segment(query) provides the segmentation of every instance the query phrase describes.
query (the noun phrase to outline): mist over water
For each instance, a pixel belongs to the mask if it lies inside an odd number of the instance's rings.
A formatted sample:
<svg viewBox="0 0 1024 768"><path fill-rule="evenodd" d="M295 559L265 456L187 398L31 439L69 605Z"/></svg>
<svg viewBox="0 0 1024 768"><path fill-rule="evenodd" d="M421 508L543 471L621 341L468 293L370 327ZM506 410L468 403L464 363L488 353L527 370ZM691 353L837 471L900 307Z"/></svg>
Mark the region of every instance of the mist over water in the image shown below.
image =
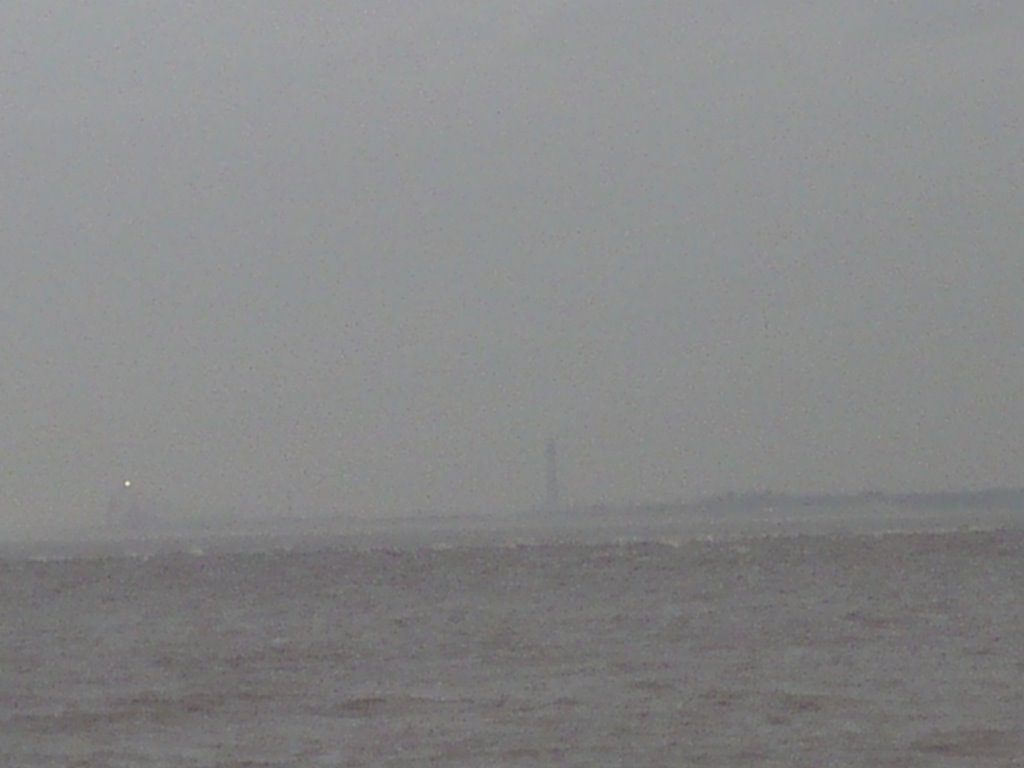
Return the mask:
<svg viewBox="0 0 1024 768"><path fill-rule="evenodd" d="M518 511L543 504L543 445L557 439L566 505L659 503L736 491L830 492L943 490L1018 486L1024 412L1015 383L1024 375L1019 336L1024 265L1017 252L1023 12L1008 3L968 9L954 0L812 8L778 0L740 11L691 3L618 7L540 1L499 10L446 0L425 8L345 2L327 8L224 5L189 10L167 5L0 10L0 65L4 279L0 294L5 415L0 503L2 533L75 528L103 521L112 492L130 478L147 506L173 519L313 515L359 518L433 512Z"/></svg>
<svg viewBox="0 0 1024 768"><path fill-rule="evenodd" d="M946 0L755 4L526 2L225 3L22 5L0 9L0 765L28 766L799 766L1015 766L1024 752L1022 636L1024 271L1020 250L1020 167L1024 152L1024 4Z"/></svg>

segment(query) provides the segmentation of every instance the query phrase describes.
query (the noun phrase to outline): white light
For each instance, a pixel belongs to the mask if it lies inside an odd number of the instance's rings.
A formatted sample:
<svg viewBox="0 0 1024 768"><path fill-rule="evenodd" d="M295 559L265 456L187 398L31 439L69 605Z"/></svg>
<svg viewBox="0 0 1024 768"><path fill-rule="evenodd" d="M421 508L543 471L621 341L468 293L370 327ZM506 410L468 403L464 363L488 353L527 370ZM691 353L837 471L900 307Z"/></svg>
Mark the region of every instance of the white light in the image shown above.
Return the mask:
<svg viewBox="0 0 1024 768"><path fill-rule="evenodd" d="M129 480L125 480L124 483L124 487L126 488L130 488L132 484L133 483Z"/></svg>

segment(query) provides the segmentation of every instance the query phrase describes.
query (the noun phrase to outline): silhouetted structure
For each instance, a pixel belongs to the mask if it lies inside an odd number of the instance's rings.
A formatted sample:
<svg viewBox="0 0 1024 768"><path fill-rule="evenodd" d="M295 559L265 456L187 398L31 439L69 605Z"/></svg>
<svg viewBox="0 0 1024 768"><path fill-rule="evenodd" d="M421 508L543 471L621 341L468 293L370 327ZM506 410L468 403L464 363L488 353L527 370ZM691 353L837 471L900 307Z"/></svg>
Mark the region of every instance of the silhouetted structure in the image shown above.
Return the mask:
<svg viewBox="0 0 1024 768"><path fill-rule="evenodd" d="M127 480L112 493L108 506L107 521L109 527L124 530L133 530L141 527L142 522L137 492L131 481Z"/></svg>
<svg viewBox="0 0 1024 768"><path fill-rule="evenodd" d="M560 506L559 489L557 471L557 452L556 445L554 440L549 440L547 444L545 453L546 475L546 510L549 512L555 512L560 510Z"/></svg>

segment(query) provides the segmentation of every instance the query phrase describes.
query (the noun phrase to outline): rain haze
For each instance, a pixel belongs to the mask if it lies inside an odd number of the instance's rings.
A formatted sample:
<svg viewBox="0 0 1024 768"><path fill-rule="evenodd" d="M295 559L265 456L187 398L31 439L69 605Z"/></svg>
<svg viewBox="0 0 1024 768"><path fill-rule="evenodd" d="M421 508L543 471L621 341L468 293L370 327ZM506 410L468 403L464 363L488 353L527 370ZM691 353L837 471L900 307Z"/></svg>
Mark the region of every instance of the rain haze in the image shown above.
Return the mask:
<svg viewBox="0 0 1024 768"><path fill-rule="evenodd" d="M172 516L307 514L359 518L443 511L482 513L530 509L544 498L544 444L556 439L566 503L613 504L695 498L730 490L820 492L1019 487L1024 437L1024 262L1020 246L1024 137L1024 6L939 0L896 3L438 2L426 3L20 3L0 9L0 218L3 434L0 444L0 534L88 525L102 519L112 492L129 478L148 503Z"/></svg>
<svg viewBox="0 0 1024 768"><path fill-rule="evenodd" d="M734 2L138 2L104 1L0 6L0 394L0 765L226 768L230 766L711 767L1006 768L1024 756L1024 398L1024 259L1020 247L1024 138L1024 4L959 0Z"/></svg>

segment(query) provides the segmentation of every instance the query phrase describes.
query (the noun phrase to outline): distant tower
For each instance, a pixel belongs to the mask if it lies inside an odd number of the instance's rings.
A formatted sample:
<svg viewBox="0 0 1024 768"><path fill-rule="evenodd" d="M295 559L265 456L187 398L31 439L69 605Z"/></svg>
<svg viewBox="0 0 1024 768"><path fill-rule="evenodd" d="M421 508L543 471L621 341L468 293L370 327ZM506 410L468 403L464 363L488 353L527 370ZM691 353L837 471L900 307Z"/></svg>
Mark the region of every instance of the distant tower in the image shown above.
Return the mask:
<svg viewBox="0 0 1024 768"><path fill-rule="evenodd" d="M137 529L142 523L137 492L130 480L125 480L112 494L108 505L107 520L108 526L124 530L129 529Z"/></svg>
<svg viewBox="0 0 1024 768"><path fill-rule="evenodd" d="M557 473L557 451L555 442L552 438L547 444L545 453L546 485L546 511L551 512L557 512L560 508L559 489Z"/></svg>

